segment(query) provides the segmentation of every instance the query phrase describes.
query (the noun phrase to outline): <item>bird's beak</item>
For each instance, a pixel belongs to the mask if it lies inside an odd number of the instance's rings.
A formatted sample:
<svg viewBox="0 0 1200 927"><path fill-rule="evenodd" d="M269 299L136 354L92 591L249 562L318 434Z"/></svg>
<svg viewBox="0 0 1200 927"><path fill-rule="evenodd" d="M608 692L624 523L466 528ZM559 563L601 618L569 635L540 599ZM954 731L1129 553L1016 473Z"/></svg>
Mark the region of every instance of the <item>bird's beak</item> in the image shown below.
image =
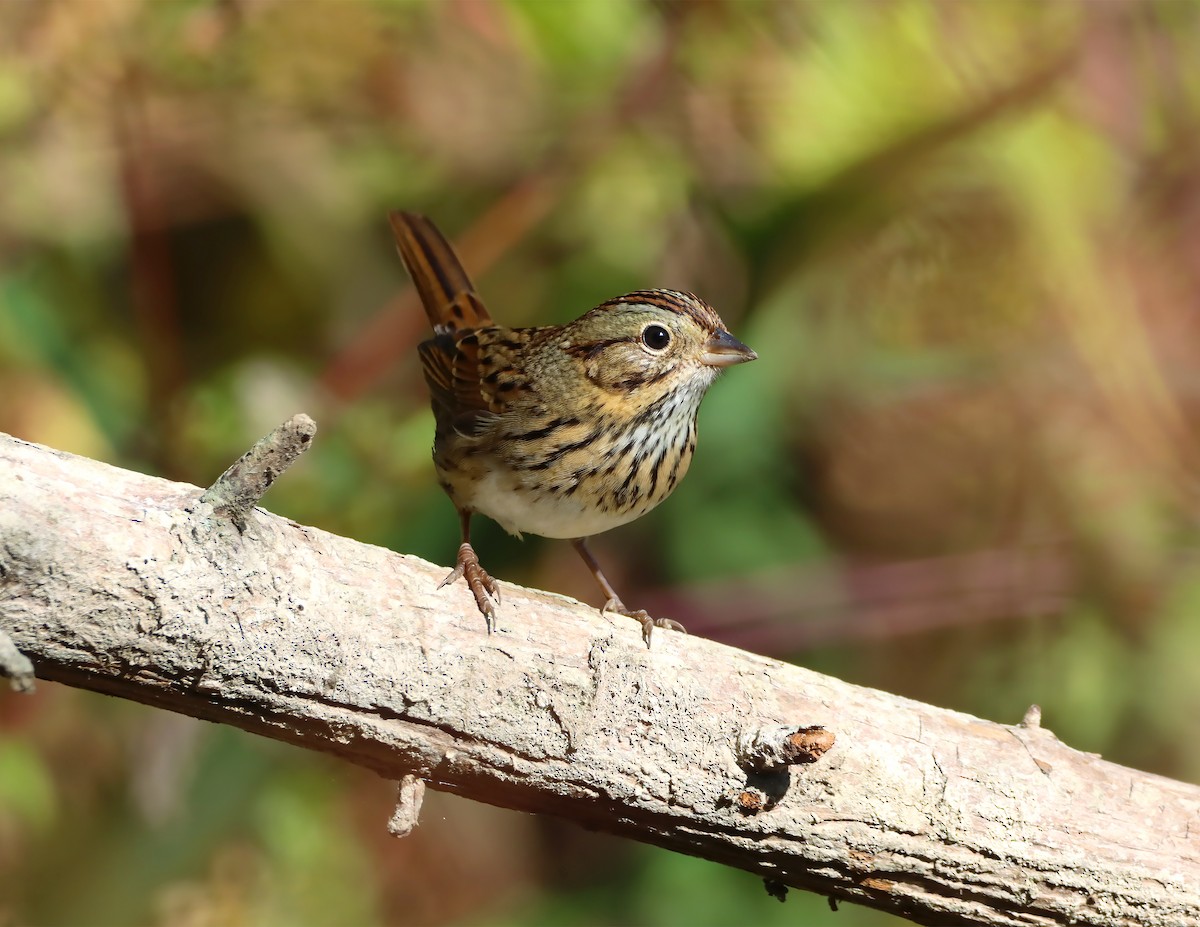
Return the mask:
<svg viewBox="0 0 1200 927"><path fill-rule="evenodd" d="M702 364L721 368L757 359L757 353L725 331L721 330L712 335L705 344L705 349L700 359Z"/></svg>

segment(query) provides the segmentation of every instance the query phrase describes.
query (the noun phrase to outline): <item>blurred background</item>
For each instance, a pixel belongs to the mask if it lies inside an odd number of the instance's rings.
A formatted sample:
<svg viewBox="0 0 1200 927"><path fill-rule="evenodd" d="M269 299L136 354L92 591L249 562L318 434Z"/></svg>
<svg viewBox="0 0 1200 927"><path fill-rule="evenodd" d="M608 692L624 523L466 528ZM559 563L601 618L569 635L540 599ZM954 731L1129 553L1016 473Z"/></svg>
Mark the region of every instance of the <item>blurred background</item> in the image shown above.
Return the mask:
<svg viewBox="0 0 1200 927"><path fill-rule="evenodd" d="M272 511L341 534L449 564L458 543L456 520L429 464L432 421L414 347L427 333L385 221L389 208L424 210L453 238L497 319L512 326L562 322L625 290L664 285L701 293L761 359L719 380L701 410L698 456L680 490L654 513L593 543L627 603L680 619L691 631L854 681L1012 724L1036 701L1048 726L1072 746L1169 777L1200 781L1200 494L1200 4L1171 2L641 2L298 0L8 0L0 5L0 431L144 472L206 486L258 437L299 410L318 419L317 444L264 500ZM796 892L780 906L750 874L434 793L413 836L398 842L385 833L394 786L358 769L247 734L44 683L33 698L0 692L0 924L311 925L897 924L892 918ZM599 601L570 545L508 536L480 519L474 541L495 576Z"/></svg>

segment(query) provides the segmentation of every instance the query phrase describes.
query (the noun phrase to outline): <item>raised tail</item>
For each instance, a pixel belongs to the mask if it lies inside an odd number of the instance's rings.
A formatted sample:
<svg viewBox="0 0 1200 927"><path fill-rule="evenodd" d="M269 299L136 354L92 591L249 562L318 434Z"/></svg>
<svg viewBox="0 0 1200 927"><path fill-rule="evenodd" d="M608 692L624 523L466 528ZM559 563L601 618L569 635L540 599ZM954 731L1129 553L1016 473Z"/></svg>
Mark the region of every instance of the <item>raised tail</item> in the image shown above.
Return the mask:
<svg viewBox="0 0 1200 927"><path fill-rule="evenodd" d="M433 223L422 215L401 211L392 211L389 218L400 255L417 290L435 333L446 334L462 329L489 326L494 323L449 243Z"/></svg>

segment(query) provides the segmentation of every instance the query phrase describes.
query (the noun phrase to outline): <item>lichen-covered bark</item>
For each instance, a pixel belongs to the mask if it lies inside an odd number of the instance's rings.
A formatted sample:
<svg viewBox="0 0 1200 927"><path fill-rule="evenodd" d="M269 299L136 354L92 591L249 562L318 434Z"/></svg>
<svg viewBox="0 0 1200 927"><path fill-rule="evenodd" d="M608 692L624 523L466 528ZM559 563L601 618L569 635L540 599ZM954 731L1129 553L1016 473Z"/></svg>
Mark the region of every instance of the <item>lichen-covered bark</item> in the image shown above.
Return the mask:
<svg viewBox="0 0 1200 927"><path fill-rule="evenodd" d="M33 662L38 676L129 698L333 753L395 779L416 775L434 787L506 807L556 814L597 828L737 866L775 881L895 911L924 923L1152 925L1200 925L1200 788L1117 766L1069 748L1035 725L1004 726L859 687L694 637L660 632L647 652L636 624L555 595L505 585L498 632L489 636L465 587L435 588L445 569L254 510L244 532L200 501L199 489L117 469L0 435L0 627ZM824 725L834 745L812 763L761 772L739 766L739 735Z"/></svg>

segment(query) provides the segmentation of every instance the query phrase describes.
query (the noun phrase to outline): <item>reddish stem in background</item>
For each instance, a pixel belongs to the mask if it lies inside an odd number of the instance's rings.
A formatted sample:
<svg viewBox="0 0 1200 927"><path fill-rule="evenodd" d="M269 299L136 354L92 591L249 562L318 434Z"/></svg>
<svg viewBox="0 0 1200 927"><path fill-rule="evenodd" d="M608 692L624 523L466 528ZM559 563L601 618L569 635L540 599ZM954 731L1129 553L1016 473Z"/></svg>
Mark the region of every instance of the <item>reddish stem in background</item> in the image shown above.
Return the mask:
<svg viewBox="0 0 1200 927"><path fill-rule="evenodd" d="M168 239L169 218L164 214L163 199L156 182L155 161L151 132L147 129L142 109L143 97L141 82L134 73L126 76L124 92L118 96L113 119L120 148L120 181L129 229L129 289L133 315L143 346L143 360L147 374L148 451L158 469L174 479L189 476L175 426L176 399L187 380L178 313L175 277Z"/></svg>

